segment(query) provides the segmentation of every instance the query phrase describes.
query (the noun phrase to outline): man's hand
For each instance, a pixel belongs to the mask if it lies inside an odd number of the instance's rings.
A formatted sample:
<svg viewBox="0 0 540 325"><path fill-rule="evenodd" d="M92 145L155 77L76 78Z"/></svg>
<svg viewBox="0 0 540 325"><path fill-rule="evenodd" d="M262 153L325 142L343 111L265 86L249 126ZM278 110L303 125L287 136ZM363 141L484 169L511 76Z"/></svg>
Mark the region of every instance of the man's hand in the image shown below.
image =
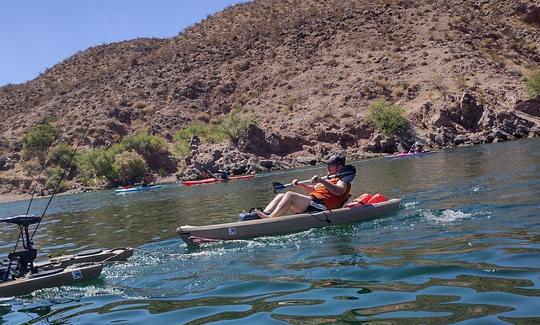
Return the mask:
<svg viewBox="0 0 540 325"><path fill-rule="evenodd" d="M315 175L311 178L311 182L314 184L318 183L320 181L320 177L317 175Z"/></svg>

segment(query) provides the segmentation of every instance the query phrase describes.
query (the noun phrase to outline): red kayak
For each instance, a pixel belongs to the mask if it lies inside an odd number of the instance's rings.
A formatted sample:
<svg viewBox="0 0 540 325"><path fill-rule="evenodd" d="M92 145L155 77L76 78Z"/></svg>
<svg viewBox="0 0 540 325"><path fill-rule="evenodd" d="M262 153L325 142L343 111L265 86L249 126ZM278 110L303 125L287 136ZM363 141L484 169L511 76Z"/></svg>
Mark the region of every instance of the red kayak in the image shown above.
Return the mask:
<svg viewBox="0 0 540 325"><path fill-rule="evenodd" d="M181 183L186 186L190 186L194 185L210 183L222 182L231 180L248 179L253 178L256 176L254 175L245 175L241 176L229 176L227 180L224 180L220 178L209 178L200 180L186 181L182 181Z"/></svg>

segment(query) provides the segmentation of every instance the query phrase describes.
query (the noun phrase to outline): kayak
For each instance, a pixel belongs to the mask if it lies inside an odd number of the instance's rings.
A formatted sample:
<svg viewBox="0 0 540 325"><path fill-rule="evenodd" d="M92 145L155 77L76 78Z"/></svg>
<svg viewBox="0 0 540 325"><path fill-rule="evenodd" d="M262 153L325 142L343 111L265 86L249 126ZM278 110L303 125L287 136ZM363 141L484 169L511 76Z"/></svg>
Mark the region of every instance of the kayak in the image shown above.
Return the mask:
<svg viewBox="0 0 540 325"><path fill-rule="evenodd" d="M124 261L133 255L133 248L125 247L127 248L103 249L97 249L80 252L76 254L56 257L44 261L34 262L37 273L29 273L24 276L11 280L0 282L0 297L7 297L27 294L39 289L73 284L97 278L101 273L103 266L107 263L119 261ZM9 266L9 260L4 260L0 262L0 267L6 270ZM15 264L10 267L14 270ZM79 266L74 267L75 263Z"/></svg>
<svg viewBox="0 0 540 325"><path fill-rule="evenodd" d="M405 158L416 157L425 155L433 153L436 153L433 151L425 151L427 152L409 153L399 153L385 156L386 159L396 159Z"/></svg>
<svg viewBox="0 0 540 325"><path fill-rule="evenodd" d="M104 264L98 263L94 263L90 264L84 264L76 267L72 266L65 268L57 268L39 271L36 273L29 273L22 277L11 280L0 282L0 297L9 297L29 294L35 290L66 285L72 285L81 282L95 279L99 277L102 271Z"/></svg>
<svg viewBox="0 0 540 325"><path fill-rule="evenodd" d="M250 179L255 177L255 175L244 175L240 176L229 176L227 180L226 180L219 178L209 178L200 180L186 181L182 181L181 183L186 186L189 186L203 184L221 182L232 180Z"/></svg>
<svg viewBox="0 0 540 325"><path fill-rule="evenodd" d="M146 191L160 188L163 186L161 185L151 185L149 186L141 186L125 188L121 188L115 189L115 192L118 193L126 193L133 192Z"/></svg>
<svg viewBox="0 0 540 325"><path fill-rule="evenodd" d="M177 228L177 232L185 243L189 245L196 245L205 242L247 239L263 236L281 235L303 231L313 228L320 228L332 225L358 222L380 217L394 211L399 209L401 199L392 199L387 201L361 206L346 207L338 209L324 211L313 213L305 213L272 218L260 219L203 226L195 226L185 225Z"/></svg>
<svg viewBox="0 0 540 325"><path fill-rule="evenodd" d="M133 255L133 249L129 247L124 248L87 250L71 255L65 255L51 258L48 260L34 262L34 267L45 269L58 268L65 268L74 264L83 263L105 263L121 261L125 261ZM4 260L3 265L7 264Z"/></svg>

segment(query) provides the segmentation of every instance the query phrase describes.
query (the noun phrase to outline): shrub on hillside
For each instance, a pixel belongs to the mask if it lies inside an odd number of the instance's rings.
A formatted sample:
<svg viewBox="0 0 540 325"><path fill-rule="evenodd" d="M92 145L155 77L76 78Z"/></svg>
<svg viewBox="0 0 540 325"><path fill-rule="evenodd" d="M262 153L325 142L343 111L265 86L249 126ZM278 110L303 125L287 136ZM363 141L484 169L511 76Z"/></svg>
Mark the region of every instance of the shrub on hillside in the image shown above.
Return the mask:
<svg viewBox="0 0 540 325"><path fill-rule="evenodd" d="M168 151L166 143L164 139L158 136L154 135L149 135L145 133L138 133L133 135L125 137L120 144L124 146L125 150L133 150L141 155L145 157L149 157L157 153L164 153Z"/></svg>
<svg viewBox="0 0 540 325"><path fill-rule="evenodd" d="M398 105L394 105L385 100L378 100L370 104L366 117L366 121L378 130L387 135L394 135L408 127L408 123L404 115L404 109Z"/></svg>
<svg viewBox="0 0 540 325"><path fill-rule="evenodd" d="M189 147L192 137L195 136L204 141L214 143L223 141L224 137L218 130L215 125L206 123L202 121L196 121L177 131L174 136L175 150L178 155L182 156L186 156L189 152Z"/></svg>
<svg viewBox="0 0 540 325"><path fill-rule="evenodd" d="M80 173L81 177L83 183L88 184L92 183L97 178L105 178L110 181L118 177L113 168L114 159L117 154L123 151L123 146L119 145L116 145L106 150L104 149L91 149L78 155L76 161L76 165Z"/></svg>
<svg viewBox="0 0 540 325"><path fill-rule="evenodd" d="M196 136L204 142L215 143L221 143L228 140L235 144L238 140L240 135L247 129L250 124L255 123L254 118L241 118L238 114L233 112L223 119L214 121L210 123L206 123L202 121L198 120L179 130L174 134L175 152L181 156L186 156L189 152L189 147L192 137Z"/></svg>
<svg viewBox="0 0 540 325"><path fill-rule="evenodd" d="M60 167L64 169L68 169L70 161L72 157L75 153L75 149L68 145L64 144L60 144L52 149L51 150L48 156L48 165L55 165Z"/></svg>
<svg viewBox="0 0 540 325"><path fill-rule="evenodd" d="M23 141L23 154L26 159L37 157L42 164L45 160L45 156L48 149L56 139L56 132L53 126L48 123L38 125L32 129L24 136Z"/></svg>
<svg viewBox="0 0 540 325"><path fill-rule="evenodd" d="M232 143L236 144L238 141L241 134L246 131L250 124L256 123L253 118L243 118L239 116L239 115L235 113L231 113L228 117L221 121L219 125L220 130Z"/></svg>
<svg viewBox="0 0 540 325"><path fill-rule="evenodd" d="M64 169L61 168L57 166L54 166L48 170L48 178L45 184L46 189L51 191L56 190L56 193L63 192L64 192L69 188L68 185L67 181L65 179L61 179Z"/></svg>
<svg viewBox="0 0 540 325"><path fill-rule="evenodd" d="M527 77L527 81L526 82L527 88L531 96L535 97L540 95L540 70L535 72L534 72Z"/></svg>
<svg viewBox="0 0 540 325"><path fill-rule="evenodd" d="M148 167L145 161L140 154L134 151L125 151L115 156L115 159L113 165L113 169L119 179L134 183L139 181L143 179L148 170Z"/></svg>

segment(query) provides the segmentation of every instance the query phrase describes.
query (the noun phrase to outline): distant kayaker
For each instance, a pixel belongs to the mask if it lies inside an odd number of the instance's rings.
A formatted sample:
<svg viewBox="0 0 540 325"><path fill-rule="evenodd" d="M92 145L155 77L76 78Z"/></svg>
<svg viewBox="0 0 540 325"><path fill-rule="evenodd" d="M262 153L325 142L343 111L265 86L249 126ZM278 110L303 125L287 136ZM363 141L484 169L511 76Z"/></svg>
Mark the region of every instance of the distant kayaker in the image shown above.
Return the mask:
<svg viewBox="0 0 540 325"><path fill-rule="evenodd" d="M220 179L225 181L228 180L229 176L229 173L225 170L220 170L218 171L219 175L215 178L220 178Z"/></svg>
<svg viewBox="0 0 540 325"><path fill-rule="evenodd" d="M354 166L346 166L351 168L354 172L340 178L336 177L329 179L323 179L318 175L312 176L310 185L304 184L300 184L297 179L292 181L293 186L300 188L305 191L308 195L301 194L290 191L286 193L277 195L268 205L263 211L256 211L257 215L261 218L279 217L291 210L295 213L312 212L316 212L339 208L348 200L351 187L351 183L355 176L355 171ZM333 155L325 162L326 166L327 175L333 175L339 173L343 173L345 168L345 158L340 155Z"/></svg>
<svg viewBox="0 0 540 325"><path fill-rule="evenodd" d="M144 177L143 179L142 186L145 187L146 187L155 182L156 179L155 178L151 173L147 173Z"/></svg>
<svg viewBox="0 0 540 325"><path fill-rule="evenodd" d="M423 147L421 143L417 141L416 141L411 148L410 147L409 153L419 153L423 152Z"/></svg>

